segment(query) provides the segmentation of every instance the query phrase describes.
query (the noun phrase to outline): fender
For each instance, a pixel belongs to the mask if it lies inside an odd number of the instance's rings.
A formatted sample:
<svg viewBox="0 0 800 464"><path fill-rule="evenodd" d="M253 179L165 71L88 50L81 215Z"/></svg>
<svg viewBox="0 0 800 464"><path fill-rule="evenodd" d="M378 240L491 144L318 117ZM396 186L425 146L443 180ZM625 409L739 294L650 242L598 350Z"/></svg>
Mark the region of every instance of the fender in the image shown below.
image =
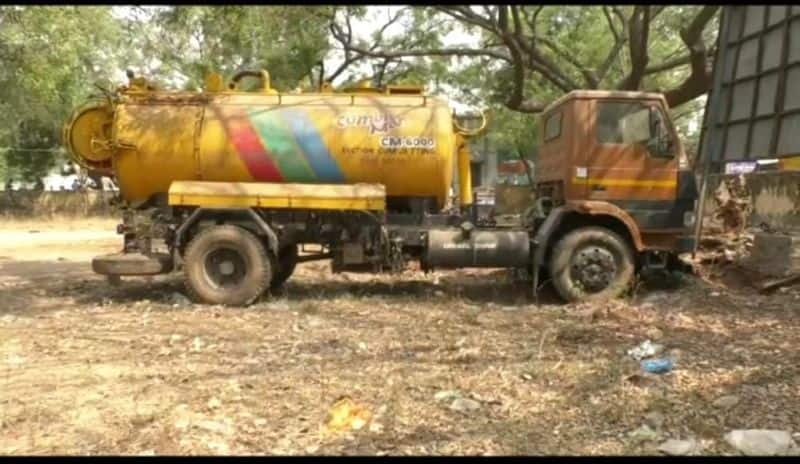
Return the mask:
<svg viewBox="0 0 800 464"><path fill-rule="evenodd" d="M533 282L533 294L537 297L539 270L543 262L546 250L550 247L553 234L557 231L563 220L569 213L576 213L594 216L599 215L611 216L624 224L632 238L634 247L638 251L642 251L644 247L639 228L631 216L623 210L615 205L601 201L590 201L569 201L564 204L553 209L536 232L533 241L534 252L532 264Z"/></svg>
<svg viewBox="0 0 800 464"><path fill-rule="evenodd" d="M258 227L267 237L269 250L277 255L278 251L278 240L277 236L267 223L251 208L203 208L201 207L194 210L187 220L180 225L175 234L174 245L175 250L178 250L181 243L187 230L203 216L215 213L226 213L237 212L242 213L246 212Z"/></svg>
<svg viewBox="0 0 800 464"><path fill-rule="evenodd" d="M607 215L615 218L621 221L626 227L633 241L633 245L637 251L643 251L645 247L641 237L640 229L635 221L626 211L611 203L602 201L577 200L579 201L568 201L566 205L569 211L591 215Z"/></svg>

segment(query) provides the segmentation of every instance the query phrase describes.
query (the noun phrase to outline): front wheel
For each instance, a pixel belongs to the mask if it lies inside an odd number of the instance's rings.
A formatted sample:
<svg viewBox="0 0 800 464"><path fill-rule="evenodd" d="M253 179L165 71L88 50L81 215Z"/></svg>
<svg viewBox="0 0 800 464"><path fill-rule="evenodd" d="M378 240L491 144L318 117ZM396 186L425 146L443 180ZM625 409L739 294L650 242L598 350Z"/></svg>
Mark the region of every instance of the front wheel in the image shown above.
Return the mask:
<svg viewBox="0 0 800 464"><path fill-rule="evenodd" d="M233 225L219 225L203 230L197 234L188 245L184 256L186 287L194 300L205 303L239 306L250 304L264 292L272 277L272 265L267 252L261 242L249 231Z"/></svg>
<svg viewBox="0 0 800 464"><path fill-rule="evenodd" d="M635 266L633 252L629 244L617 234L605 228L587 227L571 231L556 244L551 257L549 269L555 289L562 298L568 302L605 300L618 297L629 287L634 274Z"/></svg>

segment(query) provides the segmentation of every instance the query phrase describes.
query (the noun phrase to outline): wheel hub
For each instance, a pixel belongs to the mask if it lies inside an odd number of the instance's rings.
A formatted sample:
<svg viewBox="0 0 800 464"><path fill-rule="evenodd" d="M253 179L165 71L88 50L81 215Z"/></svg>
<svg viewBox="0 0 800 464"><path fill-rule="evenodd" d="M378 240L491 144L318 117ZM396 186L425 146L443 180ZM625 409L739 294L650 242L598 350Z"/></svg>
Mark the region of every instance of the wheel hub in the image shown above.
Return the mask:
<svg viewBox="0 0 800 464"><path fill-rule="evenodd" d="M583 286L587 290L593 292L597 292L601 291L610 285L617 273L617 266L613 254L607 249L596 246L591 246L581 250L573 256L571 270L573 278Z"/></svg>
<svg viewBox="0 0 800 464"><path fill-rule="evenodd" d="M247 268L244 257L237 251L229 248L219 248L210 252L206 255L204 268L206 276L210 283L217 287L229 287L238 285L245 277Z"/></svg>
<svg viewBox="0 0 800 464"><path fill-rule="evenodd" d="M234 263L230 262L232 261L224 261L219 264L219 269L221 273L222 274L226 276L232 275L234 273L235 267Z"/></svg>

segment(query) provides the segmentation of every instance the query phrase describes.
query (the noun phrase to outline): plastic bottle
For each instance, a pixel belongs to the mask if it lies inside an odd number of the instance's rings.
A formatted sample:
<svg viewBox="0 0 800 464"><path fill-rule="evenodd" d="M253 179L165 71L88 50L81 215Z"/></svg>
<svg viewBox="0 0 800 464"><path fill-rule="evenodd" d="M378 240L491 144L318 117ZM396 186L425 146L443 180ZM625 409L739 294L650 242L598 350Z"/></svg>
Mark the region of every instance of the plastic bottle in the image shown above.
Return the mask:
<svg viewBox="0 0 800 464"><path fill-rule="evenodd" d="M665 373L671 371L674 365L672 359L668 358L662 358L658 359L646 360L641 362L641 366L643 370L649 373L660 374Z"/></svg>

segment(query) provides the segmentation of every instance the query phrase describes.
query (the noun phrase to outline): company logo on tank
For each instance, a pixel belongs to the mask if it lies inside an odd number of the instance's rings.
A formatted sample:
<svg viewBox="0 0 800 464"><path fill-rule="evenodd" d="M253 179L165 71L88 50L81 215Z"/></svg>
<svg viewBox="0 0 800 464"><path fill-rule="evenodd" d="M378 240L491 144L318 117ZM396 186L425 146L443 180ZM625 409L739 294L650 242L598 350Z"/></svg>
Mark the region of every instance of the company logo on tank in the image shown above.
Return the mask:
<svg viewBox="0 0 800 464"><path fill-rule="evenodd" d="M387 113L375 115L342 115L337 120L337 126L341 129L352 127L361 127L368 128L370 134L381 133L385 133L401 126L403 122L403 118Z"/></svg>
<svg viewBox="0 0 800 464"><path fill-rule="evenodd" d="M403 125L404 121L402 117L387 113L370 115L360 114L341 115L337 120L337 126L341 129L356 127L357 128L368 128L370 134L384 134ZM436 142L433 137L425 136L397 136L385 135L380 140L380 148L388 150L410 149L425 150L435 150Z"/></svg>

